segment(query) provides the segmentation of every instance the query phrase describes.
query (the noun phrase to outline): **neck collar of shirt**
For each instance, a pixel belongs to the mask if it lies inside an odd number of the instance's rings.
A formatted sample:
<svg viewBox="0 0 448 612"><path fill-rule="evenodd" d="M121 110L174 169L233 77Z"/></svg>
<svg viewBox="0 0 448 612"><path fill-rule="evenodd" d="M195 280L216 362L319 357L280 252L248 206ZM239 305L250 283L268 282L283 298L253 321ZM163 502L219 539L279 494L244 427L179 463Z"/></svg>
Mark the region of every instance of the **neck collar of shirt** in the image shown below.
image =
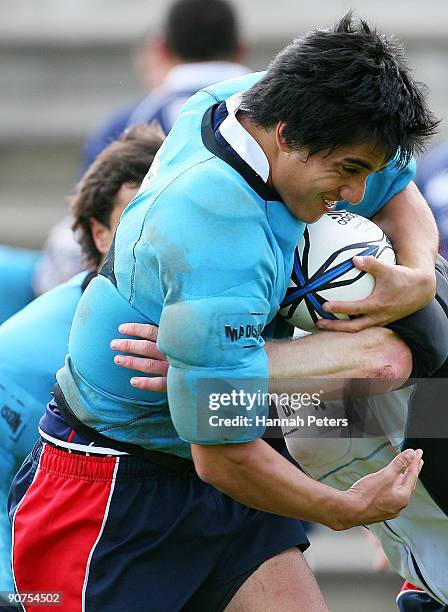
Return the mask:
<svg viewBox="0 0 448 612"><path fill-rule="evenodd" d="M213 83L239 77L249 73L249 69L241 64L224 61L212 61L208 62L200 62L179 64L173 67L166 76L164 86L172 90L180 91L187 90L198 90Z"/></svg>
<svg viewBox="0 0 448 612"><path fill-rule="evenodd" d="M243 93L240 92L233 95L226 100L226 106L228 115L219 127L219 132L226 141L238 154L262 179L266 184L269 177L269 162L263 150L256 140L247 131L236 118L236 113L240 107Z"/></svg>
<svg viewBox="0 0 448 612"><path fill-rule="evenodd" d="M246 159L241 156L233 146L238 142L250 142L255 151L259 145L241 125L235 126L235 133L228 137L233 144L229 143L223 136L220 129L229 114L225 100L208 108L202 119L201 134L204 146L212 153L235 169L252 189L265 201L282 201L280 196L261 176L267 177L269 169L267 162L263 160L259 151L254 155L250 156L248 161L248 153L251 149L250 145L245 147L238 147ZM257 164L257 153L260 159Z"/></svg>

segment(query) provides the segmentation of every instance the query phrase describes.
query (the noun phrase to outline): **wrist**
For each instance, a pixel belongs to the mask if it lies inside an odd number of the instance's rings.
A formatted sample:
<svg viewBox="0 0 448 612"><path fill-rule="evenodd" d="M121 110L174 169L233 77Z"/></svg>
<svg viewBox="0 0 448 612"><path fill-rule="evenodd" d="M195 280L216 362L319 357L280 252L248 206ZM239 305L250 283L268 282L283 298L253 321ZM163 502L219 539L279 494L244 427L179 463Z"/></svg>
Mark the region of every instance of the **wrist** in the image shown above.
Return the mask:
<svg viewBox="0 0 448 612"><path fill-rule="evenodd" d="M435 269L433 265L432 269L428 269L428 267L422 268L416 268L415 271L418 275L418 280L417 280L422 297L422 299L425 298L425 304L429 303L434 297L436 293L436 280Z"/></svg>
<svg viewBox="0 0 448 612"><path fill-rule="evenodd" d="M409 268L421 275L429 278L435 275L435 264L437 252L430 249L422 251L405 251L399 248L396 252L396 263Z"/></svg>
<svg viewBox="0 0 448 612"><path fill-rule="evenodd" d="M356 520L360 513L358 501L348 496L346 491L340 491L331 487L326 486L327 491L324 500L319 504L322 509L322 513L321 518L317 521L333 530L338 531L346 530L360 523Z"/></svg>
<svg viewBox="0 0 448 612"><path fill-rule="evenodd" d="M427 304L434 298L436 291L436 282L435 265L433 258L419 258L413 261L403 261L397 258L397 264L400 265L407 275L406 284L411 291L417 289L421 304L420 308Z"/></svg>
<svg viewBox="0 0 448 612"><path fill-rule="evenodd" d="M340 494L337 500L337 507L333 509L333 514L331 515L331 524L328 526L337 531L347 530L355 526L361 525L365 523L364 516L365 518L366 502L362 496L354 495L352 493L352 489L344 491L336 491Z"/></svg>

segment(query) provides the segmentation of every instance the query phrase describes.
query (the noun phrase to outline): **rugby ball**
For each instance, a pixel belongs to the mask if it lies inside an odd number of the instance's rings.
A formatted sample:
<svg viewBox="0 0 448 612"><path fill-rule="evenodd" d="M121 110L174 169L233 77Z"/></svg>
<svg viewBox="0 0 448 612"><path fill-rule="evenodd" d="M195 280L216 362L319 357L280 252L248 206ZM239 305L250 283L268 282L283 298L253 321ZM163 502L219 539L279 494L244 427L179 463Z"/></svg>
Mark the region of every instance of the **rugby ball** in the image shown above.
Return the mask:
<svg viewBox="0 0 448 612"><path fill-rule="evenodd" d="M293 266L290 283L281 305L280 315L295 327L312 332L318 331L314 323L320 318L333 319L348 319L348 315L327 313L321 306L328 300L358 300L366 298L373 291L375 280L371 274L360 271L353 265L352 258L357 255L373 256L389 264L395 264L395 255L389 240L382 230L370 220L347 211L343 210L328 213L315 223L307 226L302 238L295 249Z"/></svg>

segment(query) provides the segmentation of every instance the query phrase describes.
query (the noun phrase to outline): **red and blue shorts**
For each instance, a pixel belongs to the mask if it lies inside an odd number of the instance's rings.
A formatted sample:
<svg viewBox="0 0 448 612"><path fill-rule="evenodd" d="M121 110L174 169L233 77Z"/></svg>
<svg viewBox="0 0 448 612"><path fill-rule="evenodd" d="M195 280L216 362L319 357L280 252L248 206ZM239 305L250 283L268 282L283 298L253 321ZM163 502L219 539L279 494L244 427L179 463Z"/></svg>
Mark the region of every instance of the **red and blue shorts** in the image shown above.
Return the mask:
<svg viewBox="0 0 448 612"><path fill-rule="evenodd" d="M122 612L127 609L136 612L216 611L224 609L237 590L262 562L291 547L307 548L308 542L300 522L251 509L238 503L200 480L192 467L179 471L132 456L98 456L72 452L39 441L15 477L9 497L10 517L13 523L13 567L17 591L21 593L34 591L60 593L63 599L62 609L71 612ZM41 612L58 608L28 605L25 610Z"/></svg>

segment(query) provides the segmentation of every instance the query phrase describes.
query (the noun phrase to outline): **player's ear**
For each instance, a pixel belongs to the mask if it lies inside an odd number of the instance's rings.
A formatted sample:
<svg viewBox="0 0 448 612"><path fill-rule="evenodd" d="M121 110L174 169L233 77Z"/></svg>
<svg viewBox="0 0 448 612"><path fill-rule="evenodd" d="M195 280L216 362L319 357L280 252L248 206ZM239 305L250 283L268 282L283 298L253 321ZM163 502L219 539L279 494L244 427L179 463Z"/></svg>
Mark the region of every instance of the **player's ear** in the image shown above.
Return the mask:
<svg viewBox="0 0 448 612"><path fill-rule="evenodd" d="M97 250L103 255L107 254L110 246L111 240L111 233L110 229L92 216L89 220L91 233L92 238L95 244Z"/></svg>
<svg viewBox="0 0 448 612"><path fill-rule="evenodd" d="M286 156L286 157L293 153L297 153L300 155L295 159L300 159L303 163L307 163L309 156L307 148L296 149L291 147L287 140L285 136L286 122L278 122L275 128L275 137L278 150Z"/></svg>
<svg viewBox="0 0 448 612"><path fill-rule="evenodd" d="M288 144L284 135L286 124L285 122L278 122L275 129L275 133L276 143L279 150L288 154L291 150Z"/></svg>

